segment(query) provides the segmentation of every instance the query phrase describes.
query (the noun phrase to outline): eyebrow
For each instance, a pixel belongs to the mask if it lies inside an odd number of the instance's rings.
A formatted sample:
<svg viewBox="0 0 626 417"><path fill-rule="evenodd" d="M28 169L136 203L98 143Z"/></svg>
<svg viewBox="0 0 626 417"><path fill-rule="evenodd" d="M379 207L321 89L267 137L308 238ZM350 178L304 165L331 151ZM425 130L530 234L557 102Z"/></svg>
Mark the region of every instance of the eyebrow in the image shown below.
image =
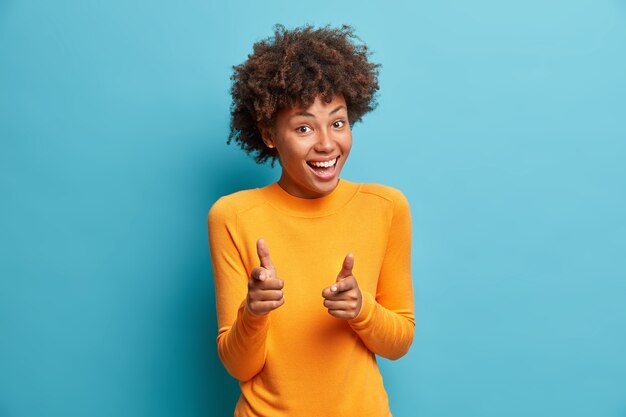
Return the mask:
<svg viewBox="0 0 626 417"><path fill-rule="evenodd" d="M316 116L311 113L304 111L300 111L295 113L289 117L290 119L296 116L300 116L309 117L316 118L314 117ZM331 115L339 111L340 109L345 108L343 105L340 105L334 109L330 112L329 111L329 115Z"/></svg>

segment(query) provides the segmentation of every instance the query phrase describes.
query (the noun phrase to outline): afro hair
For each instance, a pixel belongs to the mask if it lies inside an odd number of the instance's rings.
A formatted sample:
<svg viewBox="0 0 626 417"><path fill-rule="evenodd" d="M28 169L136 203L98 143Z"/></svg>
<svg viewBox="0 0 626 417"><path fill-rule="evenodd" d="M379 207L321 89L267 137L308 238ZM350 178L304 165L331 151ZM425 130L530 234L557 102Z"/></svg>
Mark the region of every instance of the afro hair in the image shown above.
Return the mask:
<svg viewBox="0 0 626 417"><path fill-rule="evenodd" d="M282 109L297 106L307 108L319 97L328 103L337 95L342 95L346 101L349 121L353 124L361 120L364 115L376 107L376 94L379 88L378 75L380 64L370 63L368 47L353 32L353 27L344 24L339 29L327 26L316 29L308 25L289 30L279 24L274 26L274 35L254 44L252 53L244 63L233 67L231 94L232 98L230 131L227 143L234 141L248 154L257 154L253 157L258 164L270 160L273 164L278 156L276 150L265 146L258 126L272 127L276 113Z"/></svg>

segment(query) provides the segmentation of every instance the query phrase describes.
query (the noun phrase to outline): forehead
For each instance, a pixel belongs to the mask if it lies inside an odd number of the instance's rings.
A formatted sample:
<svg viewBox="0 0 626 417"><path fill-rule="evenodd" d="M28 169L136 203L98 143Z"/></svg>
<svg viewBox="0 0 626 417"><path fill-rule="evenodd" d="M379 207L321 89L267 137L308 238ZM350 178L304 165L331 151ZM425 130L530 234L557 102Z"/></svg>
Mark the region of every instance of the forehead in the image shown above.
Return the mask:
<svg viewBox="0 0 626 417"><path fill-rule="evenodd" d="M324 116L338 111L343 109L347 111L347 106L344 97L340 95L335 95L329 103L322 100L321 96L316 97L313 103L307 107L303 107L300 103L290 107L285 107L278 112L277 117L282 118L289 118L300 115L307 117Z"/></svg>

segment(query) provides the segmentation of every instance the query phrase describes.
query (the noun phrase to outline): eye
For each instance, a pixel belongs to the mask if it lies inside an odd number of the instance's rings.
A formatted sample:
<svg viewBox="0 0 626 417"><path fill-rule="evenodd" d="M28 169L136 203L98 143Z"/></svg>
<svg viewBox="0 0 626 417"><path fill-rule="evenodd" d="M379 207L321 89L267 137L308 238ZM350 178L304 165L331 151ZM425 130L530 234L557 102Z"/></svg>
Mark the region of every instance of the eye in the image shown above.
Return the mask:
<svg viewBox="0 0 626 417"><path fill-rule="evenodd" d="M299 133L307 133L311 130L309 126L304 125L296 128L296 131Z"/></svg>
<svg viewBox="0 0 626 417"><path fill-rule="evenodd" d="M345 125L345 121L341 120L340 120L333 122L333 127L337 128L341 128Z"/></svg>

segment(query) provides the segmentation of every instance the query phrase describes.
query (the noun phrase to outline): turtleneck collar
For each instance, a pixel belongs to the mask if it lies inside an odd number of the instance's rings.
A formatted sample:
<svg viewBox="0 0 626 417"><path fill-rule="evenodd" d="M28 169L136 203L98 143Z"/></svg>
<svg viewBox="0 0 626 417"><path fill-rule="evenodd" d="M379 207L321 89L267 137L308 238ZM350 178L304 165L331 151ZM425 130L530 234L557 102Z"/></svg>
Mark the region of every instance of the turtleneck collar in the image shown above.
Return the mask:
<svg viewBox="0 0 626 417"><path fill-rule="evenodd" d="M319 217L331 214L343 207L356 195L360 185L340 178L338 184L334 190L326 196L310 199L293 196L286 191L276 182L259 189L269 204L287 214L299 217Z"/></svg>

